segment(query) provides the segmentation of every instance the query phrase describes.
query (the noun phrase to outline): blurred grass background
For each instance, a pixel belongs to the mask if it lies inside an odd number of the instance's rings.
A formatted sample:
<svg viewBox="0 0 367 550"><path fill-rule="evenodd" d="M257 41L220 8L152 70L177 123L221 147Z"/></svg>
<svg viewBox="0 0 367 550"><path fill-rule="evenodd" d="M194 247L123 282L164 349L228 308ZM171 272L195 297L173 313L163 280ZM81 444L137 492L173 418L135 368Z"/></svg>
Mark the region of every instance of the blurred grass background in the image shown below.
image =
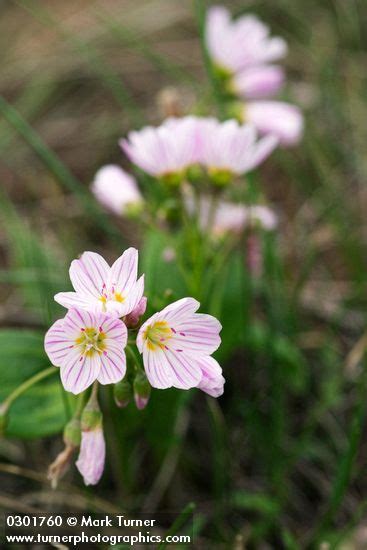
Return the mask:
<svg viewBox="0 0 367 550"><path fill-rule="evenodd" d="M367 501L365 409L366 386L364 358L366 338L366 242L367 40L366 36L367 6L363 0L304 0L223 1L235 14L253 11L289 42L287 96L306 111L306 137L297 149L277 152L260 170L261 190L280 215L279 236L265 240L265 281L262 293L252 294L238 269L228 275L227 326L240 321L240 336L229 330L223 353L227 381L225 394L218 403L195 394L186 408L187 394L155 392L150 406L141 414L130 408L117 412L107 398L108 473L96 491L85 490L71 473L57 492L51 492L45 477L47 466L61 445L58 438L23 440L24 425L11 426L16 437L0 440L0 507L18 511L62 509L70 503L70 491L78 509L180 510L190 501L197 503L197 547L316 548L325 541L340 548L367 548L364 524ZM102 0L66 2L33 0L0 3L1 84L0 129L0 317L2 350L0 381L11 386L11 373L26 364L27 373L48 365L37 337L63 310L53 302L53 294L66 287L69 261L85 249L97 250L110 260L128 245L142 245L138 227L105 215L89 196L88 187L98 167L109 162L125 163L116 141L129 130L162 120L158 96L163 87L175 85L187 109L211 96L202 61L195 2L174 0ZM152 237L143 261L153 271L159 268L152 263L163 245ZM19 417L37 400L47 400L48 385L42 395L34 395L19 405ZM47 413L63 425L65 406L60 397L59 409ZM154 284L162 290L170 284L158 270ZM231 306L243 295L246 315ZM14 337L14 328L29 329L26 335Z"/></svg>

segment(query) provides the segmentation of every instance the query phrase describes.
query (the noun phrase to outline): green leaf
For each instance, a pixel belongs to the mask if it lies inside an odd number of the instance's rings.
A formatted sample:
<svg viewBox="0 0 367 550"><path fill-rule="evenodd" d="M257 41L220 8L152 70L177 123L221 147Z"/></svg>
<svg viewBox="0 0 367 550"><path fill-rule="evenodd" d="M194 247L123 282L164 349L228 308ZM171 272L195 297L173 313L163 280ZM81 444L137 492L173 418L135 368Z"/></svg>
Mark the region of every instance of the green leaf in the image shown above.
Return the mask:
<svg viewBox="0 0 367 550"><path fill-rule="evenodd" d="M10 437L16 437L28 439L48 436L61 431L67 419L63 397L63 391L57 376L58 371L55 367L55 376L32 387L19 397L10 408L6 435ZM5 329L0 331L0 402L4 401L18 386L38 372L50 366L43 348L44 334L36 331L26 330L15 330Z"/></svg>

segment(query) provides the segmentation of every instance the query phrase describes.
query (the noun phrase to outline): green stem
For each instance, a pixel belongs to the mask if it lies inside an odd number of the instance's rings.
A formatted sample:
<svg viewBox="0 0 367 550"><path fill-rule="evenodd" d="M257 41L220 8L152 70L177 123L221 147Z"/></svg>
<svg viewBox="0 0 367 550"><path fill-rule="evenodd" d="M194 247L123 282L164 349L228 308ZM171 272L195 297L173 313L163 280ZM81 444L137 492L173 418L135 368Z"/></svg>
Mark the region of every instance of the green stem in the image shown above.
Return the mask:
<svg viewBox="0 0 367 550"><path fill-rule="evenodd" d="M201 46L205 68L211 84L213 95L217 105L220 116L223 118L225 113L223 98L221 87L215 74L210 56L206 46L205 36L206 16L206 0L194 0L196 16L200 37Z"/></svg>
<svg viewBox="0 0 367 550"><path fill-rule="evenodd" d="M35 384L51 375L52 374L57 372L57 369L53 366L39 372L24 382L13 391L5 400L0 407L3 412L7 412L7 411L15 400L24 393Z"/></svg>

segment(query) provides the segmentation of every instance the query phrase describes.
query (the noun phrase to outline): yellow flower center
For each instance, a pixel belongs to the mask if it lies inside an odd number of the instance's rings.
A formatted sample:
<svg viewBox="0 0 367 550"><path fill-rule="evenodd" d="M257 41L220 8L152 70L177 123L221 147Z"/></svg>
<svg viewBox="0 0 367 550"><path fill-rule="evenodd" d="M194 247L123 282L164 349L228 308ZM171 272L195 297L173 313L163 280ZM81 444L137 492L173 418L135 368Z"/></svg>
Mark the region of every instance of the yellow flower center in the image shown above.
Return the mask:
<svg viewBox="0 0 367 550"><path fill-rule="evenodd" d="M148 349L152 351L159 349L165 349L167 341L172 338L173 333L171 329L166 321L157 321L146 328L144 332L143 337L147 344Z"/></svg>
<svg viewBox="0 0 367 550"><path fill-rule="evenodd" d="M88 356L91 356L96 353L101 354L105 351L106 346L104 343L105 337L106 339L106 335L100 328L99 330L94 327L90 327L82 330L79 337L75 341L76 345L80 346L82 353Z"/></svg>
<svg viewBox="0 0 367 550"><path fill-rule="evenodd" d="M126 299L126 296L125 296L120 292L115 291L114 287L109 291L108 292L105 285L103 285L102 291L99 300L102 304L102 311L105 312L107 311L107 307L106 305L108 301L115 301L119 303L124 303Z"/></svg>

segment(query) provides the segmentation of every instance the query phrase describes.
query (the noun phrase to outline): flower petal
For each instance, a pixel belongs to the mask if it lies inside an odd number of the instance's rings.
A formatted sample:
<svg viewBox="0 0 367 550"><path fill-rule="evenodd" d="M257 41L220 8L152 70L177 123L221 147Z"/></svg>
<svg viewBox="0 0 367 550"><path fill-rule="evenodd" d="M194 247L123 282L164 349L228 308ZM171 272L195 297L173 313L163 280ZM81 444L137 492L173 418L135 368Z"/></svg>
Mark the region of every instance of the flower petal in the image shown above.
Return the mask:
<svg viewBox="0 0 367 550"><path fill-rule="evenodd" d="M69 309L74 308L88 309L92 310L96 309L98 303L96 301L94 297L91 299L88 298L75 292L61 292L54 295L54 300L61 305Z"/></svg>
<svg viewBox="0 0 367 550"><path fill-rule="evenodd" d="M199 384L198 383L198 388L205 392L213 397L218 397L223 394L224 388L225 379L222 375L222 370L218 362L213 358L209 356L203 356L197 360L202 372L202 378Z"/></svg>
<svg viewBox="0 0 367 550"><path fill-rule="evenodd" d="M169 365L165 358L164 352L161 350L152 351L147 348L144 348L143 353L143 359L145 371L148 379L151 386L160 389L165 389L173 386L173 379Z"/></svg>
<svg viewBox="0 0 367 550"><path fill-rule="evenodd" d="M56 321L50 328L47 332L45 336L45 350L52 364L56 366L60 366L73 345L72 340L65 334L64 327L64 320L62 319Z"/></svg>
<svg viewBox="0 0 367 550"><path fill-rule="evenodd" d="M137 278L138 262L138 252L135 248L131 247L124 252L113 264L109 275L108 286L109 289L113 288L118 290L121 293L127 293L136 282Z"/></svg>
<svg viewBox="0 0 367 550"><path fill-rule="evenodd" d="M74 348L68 354L60 368L61 380L65 390L69 391L75 394L79 394L91 385L96 380L100 366L100 358L98 354L92 354L91 356L81 355L79 348Z"/></svg>
<svg viewBox="0 0 367 550"><path fill-rule="evenodd" d="M103 257L96 253L92 252L84 252L79 260L73 260L69 271L71 281L75 290L83 296L89 298L99 299L102 293L104 286L107 282L108 274L110 269Z"/></svg>
<svg viewBox="0 0 367 550"><path fill-rule="evenodd" d="M97 325L96 316L91 312L86 310L73 308L69 310L64 319L64 330L68 337L72 339L79 338L82 331L82 329L93 327Z"/></svg>
<svg viewBox="0 0 367 550"><path fill-rule="evenodd" d="M126 372L126 356L124 351L113 339L105 339L106 349L106 353L99 356L100 362L99 370L97 378L100 383L104 385L107 384L116 383L122 380Z"/></svg>
<svg viewBox="0 0 367 550"><path fill-rule="evenodd" d="M169 305L157 314L157 319L162 319L166 320L170 324L182 320L192 315L200 307L200 303L192 297L187 297L176 301Z"/></svg>
<svg viewBox="0 0 367 550"><path fill-rule="evenodd" d="M202 377L202 372L196 360L182 353L175 352L170 350L160 350L158 349L153 351L145 349L143 355L144 366L149 382L153 387L162 389L170 387L175 387L181 389L189 389L198 385Z"/></svg>
<svg viewBox="0 0 367 550"><path fill-rule="evenodd" d="M126 346L127 340L127 329L125 323L119 319L114 318L104 314L100 314L96 319L96 325L102 329L106 336L106 339L111 340L123 348Z"/></svg>
<svg viewBox="0 0 367 550"><path fill-rule="evenodd" d="M171 325L171 329L175 331L174 337L168 341L168 346L171 350L174 345L175 349L182 349L187 354L196 356L198 353L204 355L210 355L219 347L221 340L219 333L222 327L219 321L213 316L206 314L195 314L190 317Z"/></svg>

